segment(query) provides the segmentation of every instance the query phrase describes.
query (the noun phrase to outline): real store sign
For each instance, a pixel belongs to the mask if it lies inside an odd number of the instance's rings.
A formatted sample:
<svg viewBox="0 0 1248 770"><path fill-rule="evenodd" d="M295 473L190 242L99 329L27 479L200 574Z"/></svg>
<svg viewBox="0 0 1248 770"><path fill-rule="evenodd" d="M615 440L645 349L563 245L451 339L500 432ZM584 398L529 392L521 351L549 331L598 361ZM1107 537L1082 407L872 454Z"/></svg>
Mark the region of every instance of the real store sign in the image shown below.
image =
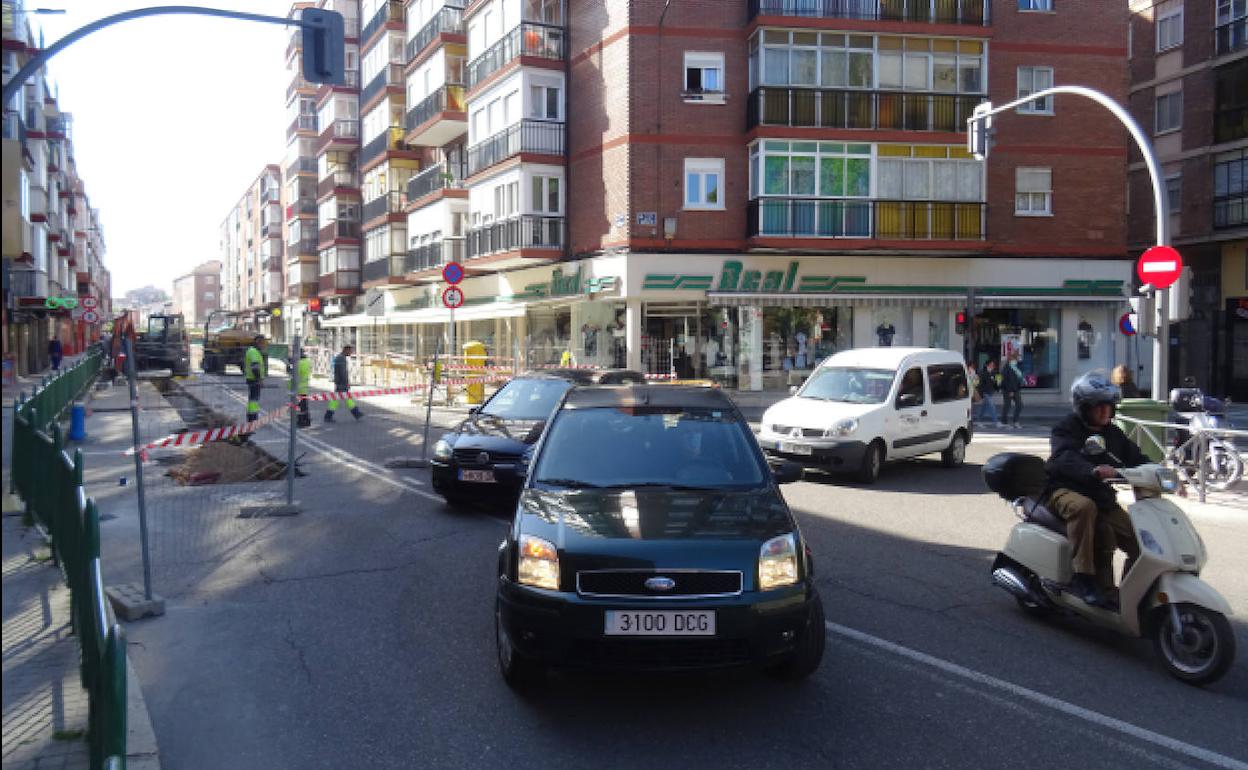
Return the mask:
<svg viewBox="0 0 1248 770"><path fill-rule="evenodd" d="M798 275L800 261L791 261L784 270L746 270L743 261L725 260L716 283L715 276L707 274L646 274L642 288L652 290L690 290L750 293L827 293L869 295L883 293L915 293L949 295L965 295L969 288L965 286L941 285L898 285L870 284L865 276ZM1123 295L1123 280L1067 280L1059 287L977 287L978 291L998 295L1025 294L1085 295L1114 297Z"/></svg>

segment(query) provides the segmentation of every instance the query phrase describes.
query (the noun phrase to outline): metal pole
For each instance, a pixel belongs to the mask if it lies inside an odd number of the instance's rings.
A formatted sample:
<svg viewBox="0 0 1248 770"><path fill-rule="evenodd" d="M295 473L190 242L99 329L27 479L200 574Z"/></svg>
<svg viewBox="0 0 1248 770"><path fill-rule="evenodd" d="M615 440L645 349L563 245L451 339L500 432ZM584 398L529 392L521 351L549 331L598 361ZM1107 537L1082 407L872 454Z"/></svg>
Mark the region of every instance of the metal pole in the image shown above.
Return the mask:
<svg viewBox="0 0 1248 770"><path fill-rule="evenodd" d="M434 386L434 377L437 372L438 362L442 347L442 339L439 337L428 382L428 389L426 411L426 420L423 433L421 461L422 465L427 465L428 443L431 414Z"/></svg>
<svg viewBox="0 0 1248 770"><path fill-rule="evenodd" d="M964 346L964 359L972 362L974 353L974 336L976 309L976 290L974 286L968 287L965 329L965 335L963 340Z"/></svg>
<svg viewBox="0 0 1248 770"><path fill-rule="evenodd" d="M1206 471L1205 462L1207 447L1206 433L1202 430L1198 430L1196 436L1197 441L1198 483L1198 498L1201 503L1206 502Z"/></svg>
<svg viewBox="0 0 1248 770"><path fill-rule="evenodd" d="M290 403L291 409L288 448L288 460L286 470L286 505L294 505L295 460L296 456L298 425L298 416L300 405L300 395L298 391L299 365L301 350L301 336L296 334L293 338L290 350L292 364L290 374Z"/></svg>
<svg viewBox="0 0 1248 770"><path fill-rule="evenodd" d="M153 597L151 582L151 572L146 511L143 463L139 422L139 404L135 358L131 341L127 339L123 341L123 350L130 351L126 358L131 410L133 443L136 449L134 456L140 530L144 583L144 598L150 602Z"/></svg>

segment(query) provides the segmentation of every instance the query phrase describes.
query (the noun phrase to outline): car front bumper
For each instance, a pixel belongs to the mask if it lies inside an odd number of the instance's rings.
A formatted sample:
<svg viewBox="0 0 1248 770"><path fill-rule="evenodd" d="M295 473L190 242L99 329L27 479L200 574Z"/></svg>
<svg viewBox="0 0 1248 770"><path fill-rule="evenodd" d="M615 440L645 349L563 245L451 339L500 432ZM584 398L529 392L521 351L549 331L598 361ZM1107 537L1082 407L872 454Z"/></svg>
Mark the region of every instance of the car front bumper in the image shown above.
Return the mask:
<svg viewBox="0 0 1248 770"><path fill-rule="evenodd" d="M490 497L517 496L524 482L524 476L518 473L516 466L500 464L487 467L464 468L468 470L494 470L495 483L463 481L459 479L460 466L454 459L446 460L435 459L430 461L431 483L434 490L443 495L450 494L469 495L475 497Z"/></svg>
<svg viewBox="0 0 1248 770"><path fill-rule="evenodd" d="M693 670L776 663L793 653L806 627L812 603L820 600L813 586L802 584L765 592L749 592L730 598L676 600L587 599L577 594L534 589L500 577L498 594L501 622L517 652L544 663L558 667L627 670ZM715 610L717 633L713 636L668 636L664 637L608 636L604 633L606 610Z"/></svg>
<svg viewBox="0 0 1248 770"><path fill-rule="evenodd" d="M806 465L834 468L855 469L859 467L866 452L867 443L856 440L826 440L792 439L780 437L760 435L757 441L769 457L793 461ZM791 451L791 447L809 448L809 453Z"/></svg>

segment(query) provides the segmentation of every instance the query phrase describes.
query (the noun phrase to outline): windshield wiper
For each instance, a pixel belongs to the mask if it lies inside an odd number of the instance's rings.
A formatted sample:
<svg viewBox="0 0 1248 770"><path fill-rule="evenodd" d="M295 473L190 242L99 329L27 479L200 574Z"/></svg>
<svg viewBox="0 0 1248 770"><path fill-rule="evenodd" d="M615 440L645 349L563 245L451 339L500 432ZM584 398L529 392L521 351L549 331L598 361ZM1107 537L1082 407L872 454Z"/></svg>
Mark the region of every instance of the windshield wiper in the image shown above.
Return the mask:
<svg viewBox="0 0 1248 770"><path fill-rule="evenodd" d="M685 484L662 482L640 482L638 483L628 483L607 485L607 488L614 489L628 489L655 488L670 489L674 491L725 491L724 487L712 486L690 485Z"/></svg>
<svg viewBox="0 0 1248 770"><path fill-rule="evenodd" d="M575 479L544 479L536 479L534 483L544 484L572 489L601 488L602 485Z"/></svg>

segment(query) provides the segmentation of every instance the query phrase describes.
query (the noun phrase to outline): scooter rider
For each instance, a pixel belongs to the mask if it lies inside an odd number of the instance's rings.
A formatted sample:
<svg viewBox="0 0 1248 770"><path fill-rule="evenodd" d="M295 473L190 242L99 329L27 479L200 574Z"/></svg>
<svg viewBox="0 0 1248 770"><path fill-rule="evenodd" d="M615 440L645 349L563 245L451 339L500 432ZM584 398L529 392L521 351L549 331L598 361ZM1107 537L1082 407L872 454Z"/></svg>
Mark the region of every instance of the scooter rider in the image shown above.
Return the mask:
<svg viewBox="0 0 1248 770"><path fill-rule="evenodd" d="M1111 421L1122 394L1102 372L1090 372L1079 377L1072 385L1071 394L1074 413L1061 420L1051 431L1051 455L1045 466L1048 479L1044 497L1047 508L1065 521L1072 548L1073 579L1068 590L1089 605L1116 610L1116 604L1107 594L1114 586L1112 563L1115 546L1128 554L1123 573L1124 577L1140 553L1128 513L1116 502L1115 492L1105 481L1118 475L1114 465L1093 463L1083 452L1086 440L1093 434L1099 434L1105 441L1107 453L1123 467L1134 467L1148 462L1148 457Z"/></svg>

